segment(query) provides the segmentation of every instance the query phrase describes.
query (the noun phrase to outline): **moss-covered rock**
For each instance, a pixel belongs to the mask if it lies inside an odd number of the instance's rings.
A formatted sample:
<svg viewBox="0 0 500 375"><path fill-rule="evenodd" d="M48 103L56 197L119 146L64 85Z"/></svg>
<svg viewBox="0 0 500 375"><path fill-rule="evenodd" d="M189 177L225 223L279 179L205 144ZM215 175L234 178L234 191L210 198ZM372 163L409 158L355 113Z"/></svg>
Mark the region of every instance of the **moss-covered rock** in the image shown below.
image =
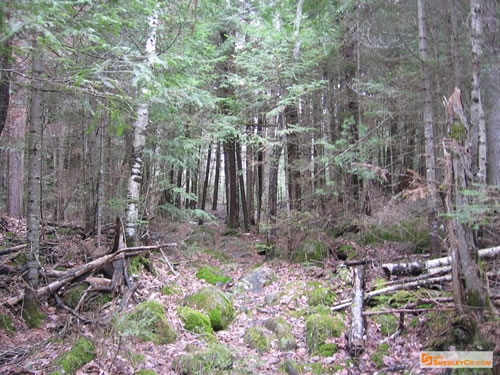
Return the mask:
<svg viewBox="0 0 500 375"><path fill-rule="evenodd" d="M272 332L273 332L274 336L278 341L278 347L283 351L287 351L296 349L297 345L296 340L292 333L290 324L289 324L283 319L279 317L269 318L265 323L265 327Z"/></svg>
<svg viewBox="0 0 500 375"><path fill-rule="evenodd" d="M1 329L9 333L13 333L16 331L14 327L12 325L12 318L6 315L2 314L0 314L0 329Z"/></svg>
<svg viewBox="0 0 500 375"><path fill-rule="evenodd" d="M256 350L260 353L267 352L270 348L270 338L268 333L263 328L259 327L250 327L245 331L244 338L244 342L251 348Z"/></svg>
<svg viewBox="0 0 500 375"><path fill-rule="evenodd" d="M328 246L324 242L316 240L305 240L296 250L291 260L297 263L307 261L316 260L320 261L325 259L328 255Z"/></svg>
<svg viewBox="0 0 500 375"><path fill-rule="evenodd" d="M375 352L371 355L371 359L377 368L381 368L385 366L383 359L384 356L388 356L390 355L389 350L389 346L386 344L381 344L378 348L376 352Z"/></svg>
<svg viewBox="0 0 500 375"><path fill-rule="evenodd" d="M378 305L384 305L389 306L394 308L398 308L403 306L409 303L417 301L417 297L416 293L404 290L401 290L389 295L382 295L373 297L371 304L375 303Z"/></svg>
<svg viewBox="0 0 500 375"><path fill-rule="evenodd" d="M190 307L186 306L180 306L177 310L179 317L183 323L185 329L191 332L199 334L206 334L211 335L213 331L210 320L206 315Z"/></svg>
<svg viewBox="0 0 500 375"><path fill-rule="evenodd" d="M352 281L353 282L351 270L347 267L342 267L337 270L337 274L340 279L341 280L347 285L352 285Z"/></svg>
<svg viewBox="0 0 500 375"><path fill-rule="evenodd" d="M199 279L202 279L206 281L210 284L215 285L218 283L225 283L232 280L231 278L225 275L224 275L222 271L214 267L203 267L198 270L198 271L195 276Z"/></svg>
<svg viewBox="0 0 500 375"><path fill-rule="evenodd" d="M306 319L306 337L309 353L314 354L318 353L321 346L325 344L328 338L339 337L345 329L345 325L340 316L333 316L322 314L315 314Z"/></svg>
<svg viewBox="0 0 500 375"><path fill-rule="evenodd" d="M234 307L232 302L224 292L217 288L212 286L208 286L200 289L193 294L187 297L182 301L182 305L188 306L203 312L208 315L213 329L216 331L226 329L234 318Z"/></svg>
<svg viewBox="0 0 500 375"><path fill-rule="evenodd" d="M93 342L89 339L87 337L81 336L72 347L70 351L62 355L57 359L56 358L55 364L63 368L65 374L73 374L80 368L84 365L92 360L96 355L95 347Z"/></svg>
<svg viewBox="0 0 500 375"><path fill-rule="evenodd" d="M331 288L316 288L308 293L309 296L308 301L309 306L313 306L322 305L329 306L333 305L334 301L335 301L336 295Z"/></svg>
<svg viewBox="0 0 500 375"><path fill-rule="evenodd" d="M174 342L176 338L176 333L173 327L167 320L163 306L156 301L147 301L138 305L129 313L123 317L119 317L115 323L115 327L122 335L127 336L131 335L136 337L142 341L151 341L157 344L168 344Z"/></svg>
<svg viewBox="0 0 500 375"><path fill-rule="evenodd" d="M216 243L215 235L213 229L207 226L202 225L197 228L193 232L185 242L190 245L196 245L202 247L204 246L209 247L214 247Z"/></svg>
<svg viewBox="0 0 500 375"><path fill-rule="evenodd" d="M199 375L216 374L222 371L231 369L233 365L233 355L229 348L223 345L212 344L207 350L183 355L176 358L173 363L173 367L176 373L183 375Z"/></svg>

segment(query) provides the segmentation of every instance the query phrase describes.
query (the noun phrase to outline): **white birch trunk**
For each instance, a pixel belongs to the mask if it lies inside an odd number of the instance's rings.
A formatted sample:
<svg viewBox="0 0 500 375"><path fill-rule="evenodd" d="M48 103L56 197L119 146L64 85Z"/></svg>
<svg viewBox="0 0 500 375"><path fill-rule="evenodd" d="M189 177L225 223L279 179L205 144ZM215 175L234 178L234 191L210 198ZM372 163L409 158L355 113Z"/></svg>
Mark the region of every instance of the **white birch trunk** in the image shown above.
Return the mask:
<svg viewBox="0 0 500 375"><path fill-rule="evenodd" d="M128 182L128 188L127 201L128 199L126 233L128 245L133 246L135 243L136 232L139 215L140 191L142 179L143 167L143 151L145 144L145 134L148 122L149 108L145 98L147 94L147 88L142 89L142 98L143 102L139 105L137 112L137 119L134 124L134 138L132 147L131 164L131 170ZM150 59L156 53L156 35L158 24L158 14L156 13L149 17L148 21L151 31L145 46L146 57L148 58L148 63L152 63Z"/></svg>
<svg viewBox="0 0 500 375"><path fill-rule="evenodd" d="M471 103L471 117L472 135L478 134L478 152L474 148L471 152L473 159L473 163L478 166L477 178L479 183L486 184L486 175L487 145L485 116L481 99L481 89L480 76L482 51L481 42L483 31L482 11L483 11L480 0L471 0L471 32L472 54L472 80ZM472 140L472 144L476 145L476 140ZM478 155L478 161L476 161L475 155Z"/></svg>

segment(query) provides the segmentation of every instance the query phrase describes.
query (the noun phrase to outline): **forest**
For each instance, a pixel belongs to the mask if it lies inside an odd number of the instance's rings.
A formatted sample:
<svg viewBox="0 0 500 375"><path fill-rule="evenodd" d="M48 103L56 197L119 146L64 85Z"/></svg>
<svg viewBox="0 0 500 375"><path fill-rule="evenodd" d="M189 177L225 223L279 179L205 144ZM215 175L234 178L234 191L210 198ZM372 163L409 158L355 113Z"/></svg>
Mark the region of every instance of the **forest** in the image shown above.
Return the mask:
<svg viewBox="0 0 500 375"><path fill-rule="evenodd" d="M0 10L0 374L393 374L500 374L500 46L498 0L2 0ZM426 367L421 352L480 352L491 356L485 368Z"/></svg>

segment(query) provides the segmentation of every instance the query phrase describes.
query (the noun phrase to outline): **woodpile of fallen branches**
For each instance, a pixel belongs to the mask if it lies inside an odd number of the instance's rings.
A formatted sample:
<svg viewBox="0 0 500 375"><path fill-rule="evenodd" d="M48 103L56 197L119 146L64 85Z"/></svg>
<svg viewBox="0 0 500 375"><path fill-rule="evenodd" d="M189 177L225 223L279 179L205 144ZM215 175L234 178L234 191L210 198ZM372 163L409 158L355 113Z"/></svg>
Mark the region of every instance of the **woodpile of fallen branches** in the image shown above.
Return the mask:
<svg viewBox="0 0 500 375"><path fill-rule="evenodd" d="M404 314L416 314L431 311L453 311L457 308L453 305L453 298L449 297L429 299L421 299L417 302L408 304L400 308L377 311L363 311L364 305L373 297L390 294L399 290L411 290L419 287L441 285L452 280L451 271L451 261L450 256L436 259L423 261L416 261L408 263L385 263L380 266L390 281L376 285L377 289L365 290L364 267L367 261L344 262L343 266L353 267L353 293L352 298L341 300L331 307L331 311L339 311L350 307L351 313L351 328L347 336L350 355L357 356L362 352L363 348L365 330L363 317L378 314L400 314L400 326L394 337L404 328ZM500 246L479 250L479 257L483 263L500 257ZM433 308L418 308L423 304L434 304ZM497 272L493 271L488 273L489 277L496 277ZM496 300L498 296L491 294L491 299ZM404 276L404 278L391 279L400 276Z"/></svg>

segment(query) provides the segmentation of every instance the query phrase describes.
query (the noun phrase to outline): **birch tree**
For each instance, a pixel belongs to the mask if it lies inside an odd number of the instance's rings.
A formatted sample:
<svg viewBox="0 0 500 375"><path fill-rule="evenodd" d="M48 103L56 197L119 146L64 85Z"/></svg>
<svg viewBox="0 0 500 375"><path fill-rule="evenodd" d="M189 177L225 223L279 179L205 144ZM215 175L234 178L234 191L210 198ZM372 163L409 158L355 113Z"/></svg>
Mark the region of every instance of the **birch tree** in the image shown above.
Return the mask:
<svg viewBox="0 0 500 375"><path fill-rule="evenodd" d="M427 37L425 15L425 4L424 0L418 0L418 19L419 41L419 50L421 62L421 73L424 96L424 109L423 107L424 119L425 149L426 171L427 185L429 192L429 214L428 218L429 228L429 234L431 242L431 246L430 251L431 257L439 257L439 244L437 214L436 181L434 139L434 126L432 100L431 78L428 65L427 44Z"/></svg>
<svg viewBox="0 0 500 375"><path fill-rule="evenodd" d="M477 179L479 183L486 184L486 177L487 173L486 169L487 153L487 138L485 116L481 99L481 85L480 78L482 50L481 43L482 43L483 25L482 16L483 8L480 0L471 0L471 32L472 54L472 80L471 103L471 117L472 135L478 134L478 168ZM473 158L473 163L476 163L476 149L471 150ZM473 140L473 145L476 145L476 140Z"/></svg>
<svg viewBox="0 0 500 375"><path fill-rule="evenodd" d="M145 143L145 133L147 128L149 112L149 108L147 100L148 92L148 88L141 88L141 102L137 110L137 118L134 124L134 137L133 141L130 165L131 168L128 180L127 205L127 218L126 233L128 245L134 246L136 238L137 226L139 218L140 192L143 170L143 154ZM148 17L148 24L150 28L150 33L145 46L146 64L151 65L154 56L156 52L156 42L158 23L158 9L154 14Z"/></svg>

